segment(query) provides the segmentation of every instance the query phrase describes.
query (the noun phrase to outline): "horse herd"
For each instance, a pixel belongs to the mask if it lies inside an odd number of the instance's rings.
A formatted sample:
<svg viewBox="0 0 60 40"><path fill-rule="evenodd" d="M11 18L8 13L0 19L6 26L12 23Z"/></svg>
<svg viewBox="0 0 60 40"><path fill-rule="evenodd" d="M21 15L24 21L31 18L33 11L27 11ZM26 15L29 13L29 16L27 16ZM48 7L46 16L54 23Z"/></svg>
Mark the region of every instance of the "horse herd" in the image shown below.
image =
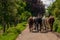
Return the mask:
<svg viewBox="0 0 60 40"><path fill-rule="evenodd" d="M47 16L39 17L33 17L31 16L28 20L29 27L29 31L32 32L34 30L38 31L38 32L42 30L43 28L45 30L50 29L50 31L53 31L53 24L55 20L53 16L45 17Z"/></svg>

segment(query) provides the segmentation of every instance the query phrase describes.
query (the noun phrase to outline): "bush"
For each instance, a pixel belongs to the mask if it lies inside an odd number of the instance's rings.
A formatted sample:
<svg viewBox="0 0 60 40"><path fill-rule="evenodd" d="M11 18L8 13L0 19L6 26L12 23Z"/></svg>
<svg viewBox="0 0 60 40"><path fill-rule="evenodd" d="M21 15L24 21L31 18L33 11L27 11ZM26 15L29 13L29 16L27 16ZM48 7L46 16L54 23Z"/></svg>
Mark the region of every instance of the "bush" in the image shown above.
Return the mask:
<svg viewBox="0 0 60 40"><path fill-rule="evenodd" d="M55 32L59 32L60 34L60 20L56 19L54 23L54 30Z"/></svg>

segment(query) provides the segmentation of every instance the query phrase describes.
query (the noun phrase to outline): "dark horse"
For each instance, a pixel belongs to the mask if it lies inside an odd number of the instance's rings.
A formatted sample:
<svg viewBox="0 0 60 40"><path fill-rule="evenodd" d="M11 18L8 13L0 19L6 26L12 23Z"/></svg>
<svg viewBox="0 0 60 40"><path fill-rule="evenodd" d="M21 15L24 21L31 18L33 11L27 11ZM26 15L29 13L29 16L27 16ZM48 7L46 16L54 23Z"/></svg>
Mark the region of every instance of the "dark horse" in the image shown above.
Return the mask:
<svg viewBox="0 0 60 40"><path fill-rule="evenodd" d="M40 18L36 17L34 20L35 26L35 28L38 32L40 30L41 32L42 24L42 18ZM40 29L39 30L39 28L40 28Z"/></svg>

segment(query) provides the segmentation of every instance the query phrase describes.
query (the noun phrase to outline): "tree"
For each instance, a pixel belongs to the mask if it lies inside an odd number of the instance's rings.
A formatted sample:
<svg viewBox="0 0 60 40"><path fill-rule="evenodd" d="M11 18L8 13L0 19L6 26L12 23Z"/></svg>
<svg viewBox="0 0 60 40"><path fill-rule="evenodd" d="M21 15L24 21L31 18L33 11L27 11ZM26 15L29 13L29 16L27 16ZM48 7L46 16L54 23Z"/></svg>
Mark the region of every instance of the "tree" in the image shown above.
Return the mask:
<svg viewBox="0 0 60 40"><path fill-rule="evenodd" d="M53 4L48 7L48 10L49 14L53 15L59 19L60 19L60 2L59 4L60 0L55 0L57 1L53 2Z"/></svg>
<svg viewBox="0 0 60 40"><path fill-rule="evenodd" d="M15 0L0 0L0 6L1 4L0 9L1 7L0 12L1 19L1 23L3 26L3 30L5 33L6 25L8 25L10 22L13 22L9 20L12 19L14 20L15 16L16 18L17 11L15 3ZM12 18L11 19L11 17L12 17ZM7 26L7 27L8 27L9 26Z"/></svg>
<svg viewBox="0 0 60 40"><path fill-rule="evenodd" d="M38 14L42 14L42 16L45 12L45 6L41 0L26 0L27 3L26 10L30 11L32 14L32 15L37 16Z"/></svg>
<svg viewBox="0 0 60 40"><path fill-rule="evenodd" d="M31 16L31 13L28 10L25 10L25 7L26 7L26 2L22 0L0 0L0 24L2 24L4 33L7 30L5 30L7 28L7 29L12 26L11 25L13 25L16 26L19 23L19 21L21 21L22 19L26 21L30 15ZM10 26L9 26L10 25Z"/></svg>

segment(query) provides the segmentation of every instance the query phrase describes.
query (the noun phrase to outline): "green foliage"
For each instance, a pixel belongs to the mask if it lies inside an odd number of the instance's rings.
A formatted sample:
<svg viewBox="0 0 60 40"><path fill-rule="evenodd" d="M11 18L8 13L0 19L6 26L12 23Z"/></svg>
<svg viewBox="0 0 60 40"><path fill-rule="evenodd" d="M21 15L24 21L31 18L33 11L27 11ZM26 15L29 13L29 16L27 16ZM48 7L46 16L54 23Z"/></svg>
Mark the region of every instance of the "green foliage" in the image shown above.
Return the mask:
<svg viewBox="0 0 60 40"><path fill-rule="evenodd" d="M54 18L56 19L54 25L54 29L55 31L60 33L60 0L55 0L57 1L53 2L53 4L48 7L48 13L56 17Z"/></svg>
<svg viewBox="0 0 60 40"><path fill-rule="evenodd" d="M20 24L18 24L16 28L17 30L20 30L23 31L26 28L26 22ZM19 32L19 31L18 32Z"/></svg>
<svg viewBox="0 0 60 40"><path fill-rule="evenodd" d="M49 14L53 15L59 19L60 19L60 0L56 0L53 4L48 7L48 10Z"/></svg>
<svg viewBox="0 0 60 40"><path fill-rule="evenodd" d="M19 0L21 1L17 2L18 6L17 11L19 12L17 14L21 16L19 16L20 22L25 21L31 16L31 12L27 12L29 11L24 8L27 6L25 1Z"/></svg>
<svg viewBox="0 0 60 40"><path fill-rule="evenodd" d="M7 28L8 28L12 26L10 25L15 25L16 26L19 22L24 21L26 21L29 17L30 15L31 17L31 12L27 12L29 11L25 9L26 5L26 2L22 0L0 0L0 26L2 24L3 27L5 22L5 26L7 25ZM3 28L6 32L5 28L6 30L6 27ZM15 30L13 27L12 29L8 29L10 30L14 29Z"/></svg>
<svg viewBox="0 0 60 40"><path fill-rule="evenodd" d="M20 16L24 16L24 18L23 17L21 17L23 19L25 18L26 21L29 15L30 16L31 14L30 12L28 12L28 10L25 10L25 7L26 7L26 2L23 1L23 0L17 0L17 1L16 0L7 0L7 1L5 0L2 1L2 0L0 0L0 22L2 24L3 19L6 23L15 22L15 20L18 20L19 19L20 20ZM24 15L24 14L26 14ZM28 15L26 16L26 15ZM4 1L4 2L3 1ZM4 4L4 5L3 4ZM3 5L3 6L2 6Z"/></svg>
<svg viewBox="0 0 60 40"><path fill-rule="evenodd" d="M57 33L58 27L58 20L56 19L53 26L54 26L54 31L56 31Z"/></svg>
<svg viewBox="0 0 60 40"><path fill-rule="evenodd" d="M19 24L15 27L10 27L7 31L7 33L5 33L2 35L0 35L0 40L15 40L15 39L19 33L21 33L26 27L26 22L24 22Z"/></svg>
<svg viewBox="0 0 60 40"><path fill-rule="evenodd" d="M2 30L2 26L0 24L0 30Z"/></svg>
<svg viewBox="0 0 60 40"><path fill-rule="evenodd" d="M0 35L0 40L15 40L15 38L16 38L18 34L12 33L10 33L6 35Z"/></svg>
<svg viewBox="0 0 60 40"><path fill-rule="evenodd" d="M17 33L19 32L17 31L22 32L20 31L14 27L10 28L7 30L7 33Z"/></svg>
<svg viewBox="0 0 60 40"><path fill-rule="evenodd" d="M23 31L26 27L26 22L24 22L19 24L15 27L10 27L7 31L7 33L21 33L21 31Z"/></svg>
<svg viewBox="0 0 60 40"><path fill-rule="evenodd" d="M31 15L31 13L27 11L26 11L22 13L20 17L22 21L26 21Z"/></svg>
<svg viewBox="0 0 60 40"><path fill-rule="evenodd" d="M22 15L21 14L25 11L26 2L21 1L23 2L18 2L18 6L17 11L18 9L18 14Z"/></svg>
<svg viewBox="0 0 60 40"><path fill-rule="evenodd" d="M26 24L27 23L19 23L19 21L23 21L22 22L27 20L31 15L31 12L30 12L24 8L28 5L25 4L27 3L22 0L0 0L0 25L2 25L0 28L1 30L3 28L6 32L7 33L3 33L5 34L0 36L0 40L14 40L16 36L20 33L22 32L20 31L23 31L26 27L25 28ZM14 25L13 27L10 25ZM15 27L16 24L18 26Z"/></svg>
<svg viewBox="0 0 60 40"><path fill-rule="evenodd" d="M60 20L56 19L55 20L54 24L53 27L54 25L54 30L55 32L59 32L60 34Z"/></svg>
<svg viewBox="0 0 60 40"><path fill-rule="evenodd" d="M59 34L60 32L60 26L57 31Z"/></svg>

